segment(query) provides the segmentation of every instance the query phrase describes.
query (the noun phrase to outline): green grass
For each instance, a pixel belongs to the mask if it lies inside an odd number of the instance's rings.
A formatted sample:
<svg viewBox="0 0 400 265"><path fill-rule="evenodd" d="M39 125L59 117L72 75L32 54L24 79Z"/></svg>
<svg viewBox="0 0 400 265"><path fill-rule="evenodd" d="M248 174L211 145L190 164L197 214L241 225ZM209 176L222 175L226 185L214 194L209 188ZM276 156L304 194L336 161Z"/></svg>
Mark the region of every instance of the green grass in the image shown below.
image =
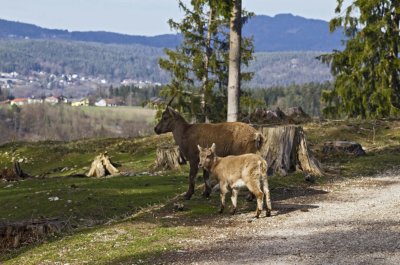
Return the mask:
<svg viewBox="0 0 400 265"><path fill-rule="evenodd" d="M188 236L189 232L189 228L179 227L163 227L153 224L137 222L124 222L126 223L117 224L110 226L104 226L79 232L73 235L60 238L53 238L52 241L31 248L19 249L19 256L11 257L7 257L8 259L4 264L73 264L128 264L145 262L150 255L155 255L176 249L177 245L171 240L172 238Z"/></svg>
<svg viewBox="0 0 400 265"><path fill-rule="evenodd" d="M220 216L216 214L219 207L219 195L215 193L208 199L201 197L201 190L197 190L191 201L184 201L176 195L186 191L188 170L186 165L182 171L161 174L152 172L151 168L155 159L155 147L161 143L174 140L169 136L154 136L131 139L92 139L68 142L14 143L0 146L0 167L10 166L11 157L28 159L28 163L22 163L22 168L33 175L47 174L46 179L34 179L11 183L0 183L0 220L23 220L39 217L56 217L69 222L75 228L65 233L49 239L45 242L4 253L0 260L5 264L52 264L56 263L85 264L121 264L146 263L154 255L180 248L183 240L192 237L195 225L207 225ZM342 178L372 175L400 165L400 158L397 154L400 150L400 121L379 121L373 123L369 121L350 120L324 123L311 123L304 126L310 146L330 174L317 179L317 184L322 184L338 177ZM70 177L66 175L86 172L94 156L106 149L114 161L121 164L121 171L143 172L133 177L120 176L102 179L97 179ZM362 157L348 155L322 154L323 143L330 140L346 140L360 142L367 151L367 155ZM282 198L282 192L285 188L302 189L312 188L312 184L305 182L303 173L292 173L285 177L275 176L269 179L273 197ZM255 202L245 202L246 192L241 192L238 201L238 212L255 211ZM184 211L176 211L174 202L184 203ZM229 215L230 200L227 196L227 208L224 215ZM49 201L49 197L59 196L59 201ZM59 170L65 167L73 168L65 172ZM200 177L197 185L203 184Z"/></svg>
<svg viewBox="0 0 400 265"><path fill-rule="evenodd" d="M0 196L1 200L0 209L0 219L7 220L24 220L32 218L38 218L42 216L67 220L75 224L82 222L100 222L119 217L132 214L147 206L158 203L183 192L186 187L186 176L180 175L160 175L154 176L148 175L146 176L136 176L130 177L124 176L102 179L59 177L37 180L29 180L13 183L11 187L5 188L10 184L6 183L0 183ZM50 201L49 197L59 197L58 201Z"/></svg>
<svg viewBox="0 0 400 265"><path fill-rule="evenodd" d="M332 121L321 123L311 123L304 126L307 136L308 143L316 156L323 164L326 169L331 170L341 177L355 177L363 175L367 176L375 174L400 165L400 156L396 155L400 149L400 120L380 120L376 121L360 120L348 120L346 121ZM324 154L322 150L324 142L336 140L354 141L360 143L366 151L367 155L358 157L350 155L336 154Z"/></svg>
<svg viewBox="0 0 400 265"><path fill-rule="evenodd" d="M31 143L25 142L10 143L0 146L0 168L11 167L13 159L17 161L22 160L21 166L23 170L32 175L62 176L76 174L83 174L87 172L95 156L102 152L107 151L113 162L122 163L121 171L142 171L151 167L155 159L155 148L161 142L167 141L172 142L172 138L169 135L156 137L146 137L119 139L103 139L99 138L95 139L81 140L69 142L62 142L52 141ZM66 167L68 170L61 172Z"/></svg>

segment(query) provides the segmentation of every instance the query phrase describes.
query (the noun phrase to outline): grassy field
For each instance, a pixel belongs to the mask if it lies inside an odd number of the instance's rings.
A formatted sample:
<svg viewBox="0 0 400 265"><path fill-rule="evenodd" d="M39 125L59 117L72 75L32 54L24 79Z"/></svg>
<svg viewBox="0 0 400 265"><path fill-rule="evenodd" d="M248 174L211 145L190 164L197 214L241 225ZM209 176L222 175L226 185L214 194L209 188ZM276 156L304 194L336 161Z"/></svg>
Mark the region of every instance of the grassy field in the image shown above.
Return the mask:
<svg viewBox="0 0 400 265"><path fill-rule="evenodd" d="M147 135L152 132L154 125L155 110L147 108L137 107L73 107L66 105L31 104L23 106L20 108L0 107L0 143L29 140L50 140L68 141L85 138L102 137L134 137L142 135Z"/></svg>
<svg viewBox="0 0 400 265"><path fill-rule="evenodd" d="M141 121L142 120L152 124L154 117L156 111L152 109L134 106L130 107L129 106L109 107L99 107L89 106L87 107L79 107L83 112L94 118L99 117L107 117L111 119L119 119L123 121L137 120Z"/></svg>
<svg viewBox="0 0 400 265"><path fill-rule="evenodd" d="M217 213L219 196L214 193L210 199L201 198L201 192L197 191L191 201L184 201L179 195L187 189L187 165L177 172L160 172L152 170L155 157L155 149L158 144L173 141L170 135L122 139L94 139L66 142L15 143L0 146L0 168L11 166L11 159L23 159L22 168L32 175L47 177L9 183L0 183L0 219L14 221L42 217L56 217L69 222L71 229L46 241L17 249L0 252L2 264L146 264L149 258L159 253L176 249L195 233L195 225L206 225L211 220L218 217ZM400 164L398 153L400 149L400 121L365 121L353 120L351 121L332 121L321 123L311 123L304 125L308 141L314 153L324 165L324 169L328 172L327 176L317 179L317 184L333 181L338 178L355 177L369 175L396 167ZM121 164L121 170L136 174L132 176L123 176L101 179L78 178L67 175L85 173L95 155L105 150L109 153L113 161ZM368 154L362 157L322 154L322 144L329 140L347 140L361 142ZM297 189L306 189L316 185L305 181L303 173L292 173L285 177L271 177L272 198L278 198L284 188ZM238 201L239 212L254 211L256 204L245 202L243 193ZM184 211L178 211L174 203L184 203ZM59 197L59 201L51 201L47 198L55 196Z"/></svg>

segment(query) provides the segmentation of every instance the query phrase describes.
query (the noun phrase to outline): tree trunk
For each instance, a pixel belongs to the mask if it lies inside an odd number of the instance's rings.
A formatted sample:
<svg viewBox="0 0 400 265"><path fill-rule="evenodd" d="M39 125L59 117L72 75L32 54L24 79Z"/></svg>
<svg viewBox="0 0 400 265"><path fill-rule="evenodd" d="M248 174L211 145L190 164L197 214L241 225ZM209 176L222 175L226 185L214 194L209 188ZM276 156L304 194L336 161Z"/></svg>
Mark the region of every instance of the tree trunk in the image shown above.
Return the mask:
<svg viewBox="0 0 400 265"><path fill-rule="evenodd" d="M241 40L241 29L242 25L241 20L241 0L233 0L232 9L230 19L230 35L229 58L229 66L228 89L228 101L227 122L233 122L238 120L239 108L240 86L240 70L241 58L240 54Z"/></svg>
<svg viewBox="0 0 400 265"><path fill-rule="evenodd" d="M392 1L393 6L392 19L393 21L389 31L393 39L392 48L392 53L390 56L390 63L392 68L392 72L390 78L390 84L392 91L392 103L396 108L400 108L400 95L399 72L398 67L395 66L398 59L399 54L400 36L399 37L400 31L400 1Z"/></svg>
<svg viewBox="0 0 400 265"><path fill-rule="evenodd" d="M318 176L323 175L320 164L312 155L309 150L307 144L304 132L301 126L288 125L290 126L263 127L259 128L266 140L260 152L262 156L266 159L268 166L268 173L277 173L284 176L289 172L299 170Z"/></svg>
<svg viewBox="0 0 400 265"><path fill-rule="evenodd" d="M209 13L208 28L206 43L206 50L204 56L204 73L202 79L201 103L203 118L202 122L209 123L209 120L207 114L206 94L207 94L209 79L209 73L208 75L209 67L209 61L212 53L211 44L211 29L214 17L214 14L213 9L211 3L209 3L210 9Z"/></svg>
<svg viewBox="0 0 400 265"><path fill-rule="evenodd" d="M161 147L158 147L156 153L156 158L155 167L156 169L169 170L179 169L180 168L180 164L184 163L178 146L165 146Z"/></svg>

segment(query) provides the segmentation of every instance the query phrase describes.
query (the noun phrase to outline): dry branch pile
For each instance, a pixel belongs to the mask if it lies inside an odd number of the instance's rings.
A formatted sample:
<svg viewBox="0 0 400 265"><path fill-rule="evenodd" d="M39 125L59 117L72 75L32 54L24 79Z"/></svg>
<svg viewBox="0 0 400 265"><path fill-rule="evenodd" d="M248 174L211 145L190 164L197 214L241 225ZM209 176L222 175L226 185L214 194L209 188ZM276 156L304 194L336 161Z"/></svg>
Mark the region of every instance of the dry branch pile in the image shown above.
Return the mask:
<svg viewBox="0 0 400 265"><path fill-rule="evenodd" d="M95 158L91 165L91 167L88 173L87 174L88 177L105 177L103 176L118 174L119 170L115 168L109 157L106 152L102 153Z"/></svg>
<svg viewBox="0 0 400 265"><path fill-rule="evenodd" d="M258 108L242 121L249 123L260 124L298 124L310 121L311 117L303 111L302 107L294 107L288 109L286 114L279 108L274 109L276 110L271 110Z"/></svg>
<svg viewBox="0 0 400 265"><path fill-rule="evenodd" d="M287 125L289 126L262 127L259 129L265 138L266 141L261 150L260 153L266 160L268 165L268 171L282 175L287 175L288 172L299 170L309 173L313 175L320 176L323 174L320 164L312 155L307 145L307 144L304 132L301 126Z"/></svg>

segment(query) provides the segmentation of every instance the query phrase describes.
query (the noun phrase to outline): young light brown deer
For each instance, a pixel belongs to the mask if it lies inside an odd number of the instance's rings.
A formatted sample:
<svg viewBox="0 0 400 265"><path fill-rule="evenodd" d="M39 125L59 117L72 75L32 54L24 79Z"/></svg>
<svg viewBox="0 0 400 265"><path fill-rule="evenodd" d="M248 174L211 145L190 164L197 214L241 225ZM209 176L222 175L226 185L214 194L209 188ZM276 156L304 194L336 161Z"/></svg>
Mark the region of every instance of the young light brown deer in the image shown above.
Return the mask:
<svg viewBox="0 0 400 265"><path fill-rule="evenodd" d="M237 122L230 122L211 124L188 124L183 117L168 105L166 109L162 114L161 120L154 129L157 134L172 132L175 141L179 146L181 152L190 165L189 188L185 196L186 199L190 199L194 192L195 184L195 179L198 171L199 157L197 146L199 144L203 146L209 146L213 143L217 143L216 154L222 157L230 155L237 155L249 153L256 153L261 147L264 141L262 134L248 124ZM203 171L205 186L204 196L208 197L211 191L211 188L208 180L209 176L207 171Z"/></svg>
<svg viewBox="0 0 400 265"><path fill-rule="evenodd" d="M216 146L214 142L210 148L203 148L199 145L197 146L199 151L199 166L207 171L219 181L221 202L221 207L219 212L222 213L225 207L225 196L228 191L231 190L231 198L233 207L231 213L235 214L237 207L237 200L238 190L240 186L246 185L249 190L254 194L257 199L257 204L256 217L258 218L263 208L264 200L265 198L266 208L266 216L271 216L271 203L267 177L267 163L259 154L246 154L235 156L219 157L216 153Z"/></svg>

